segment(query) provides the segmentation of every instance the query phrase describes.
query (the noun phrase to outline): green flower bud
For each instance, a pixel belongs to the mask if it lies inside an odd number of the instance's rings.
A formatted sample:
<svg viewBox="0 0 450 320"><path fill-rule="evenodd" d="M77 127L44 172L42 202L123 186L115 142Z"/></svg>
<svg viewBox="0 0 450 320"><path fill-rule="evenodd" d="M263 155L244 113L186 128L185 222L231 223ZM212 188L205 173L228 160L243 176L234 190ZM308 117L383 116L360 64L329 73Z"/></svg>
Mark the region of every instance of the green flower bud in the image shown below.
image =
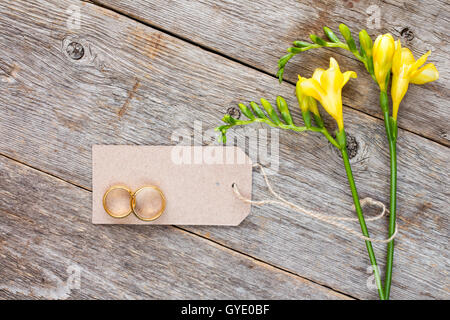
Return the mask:
<svg viewBox="0 0 450 320"><path fill-rule="evenodd" d="M255 117L249 108L245 105L241 103L239 104L238 105L242 113L248 118L252 120L256 118Z"/></svg>
<svg viewBox="0 0 450 320"><path fill-rule="evenodd" d="M327 42L323 39L313 34L311 34L310 37L311 40L315 43L322 46L326 46L327 44Z"/></svg>
<svg viewBox="0 0 450 320"><path fill-rule="evenodd" d="M279 68L283 68L285 65L294 55L293 53L290 53L286 55L279 59L278 63L279 67Z"/></svg>
<svg viewBox="0 0 450 320"><path fill-rule="evenodd" d="M325 34L326 34L330 41L335 42L333 43L338 43L340 42L339 38L335 35L331 29L327 27L324 27L323 29Z"/></svg>
<svg viewBox="0 0 450 320"><path fill-rule="evenodd" d="M260 100L263 107L271 119L276 125L280 125L281 123L281 122L277 114L272 106L266 99L262 98Z"/></svg>
<svg viewBox="0 0 450 320"><path fill-rule="evenodd" d="M339 29L341 33L346 41L346 42L349 47L350 51L354 53L358 51L357 50L355 42L348 27L344 24L340 24L339 27Z"/></svg>
<svg viewBox="0 0 450 320"><path fill-rule="evenodd" d="M223 122L234 125L235 123L236 125L236 119L232 118L229 114L226 114L222 119Z"/></svg>
<svg viewBox="0 0 450 320"><path fill-rule="evenodd" d="M372 40L368 34L366 30L361 30L359 34L360 47L364 52L367 57L371 57L372 55L372 50L373 44Z"/></svg>
<svg viewBox="0 0 450 320"><path fill-rule="evenodd" d="M293 45L298 48L302 48L311 46L311 43L310 43L303 41L295 41L294 40Z"/></svg>
<svg viewBox="0 0 450 320"><path fill-rule="evenodd" d="M312 124L311 123L311 118L309 110L307 111L302 111L302 117L304 121L305 125L307 128L311 128Z"/></svg>
<svg viewBox="0 0 450 320"><path fill-rule="evenodd" d="M287 103L283 97L279 96L276 99L277 106L280 112L282 117L288 126L293 124L293 120L288 107Z"/></svg>
<svg viewBox="0 0 450 320"><path fill-rule="evenodd" d="M296 47L291 47L287 49L288 52L293 54L297 54L301 52L305 51L305 49L309 48L307 47L302 48Z"/></svg>
<svg viewBox="0 0 450 320"><path fill-rule="evenodd" d="M253 110L255 115L259 118L266 118L266 116L258 104L252 101L249 103Z"/></svg>

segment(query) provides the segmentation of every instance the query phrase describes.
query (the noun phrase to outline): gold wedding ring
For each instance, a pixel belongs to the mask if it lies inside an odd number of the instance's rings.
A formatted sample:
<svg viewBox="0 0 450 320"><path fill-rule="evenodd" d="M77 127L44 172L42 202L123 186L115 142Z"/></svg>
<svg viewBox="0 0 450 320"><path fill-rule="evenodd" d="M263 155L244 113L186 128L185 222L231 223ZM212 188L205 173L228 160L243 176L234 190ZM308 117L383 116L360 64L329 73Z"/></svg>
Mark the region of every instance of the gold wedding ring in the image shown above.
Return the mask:
<svg viewBox="0 0 450 320"><path fill-rule="evenodd" d="M160 217L163 212L164 212L166 204L166 200L164 195L163 193L158 187L154 186L145 186L136 190L132 196L131 201L131 208L134 214L140 219L144 221L151 221L155 220ZM151 189L156 190L159 194L161 198L161 207L159 211L152 217L148 218L146 218L140 215L136 209L136 198L137 194L146 189Z"/></svg>
<svg viewBox="0 0 450 320"><path fill-rule="evenodd" d="M128 192L130 196L130 200L131 202L133 198L133 194L131 190L125 186L117 185L118 186L113 186L108 189L105 193L103 197L103 206L105 210L111 217L118 218L124 218L128 216L133 211L131 205L128 212L124 213L121 214L112 212L108 207L106 201L107 203L107 197L110 192L116 190L124 190Z"/></svg>
<svg viewBox="0 0 450 320"><path fill-rule="evenodd" d="M111 217L116 218L124 218L128 216L132 211L135 216L141 220L146 221L152 221L157 219L161 216L165 209L166 205L166 199L161 189L153 185L149 185L141 187L134 192L125 186L120 185L116 185L109 188L105 193L103 197L103 206L105 210ZM137 208L136 201L137 203L136 197L139 193L146 189L150 189L155 190L158 192L161 199L161 206L154 216L147 218L140 214ZM107 202L107 198L109 193L114 190L123 190L127 191L130 196L130 209L125 213L115 213L108 207Z"/></svg>

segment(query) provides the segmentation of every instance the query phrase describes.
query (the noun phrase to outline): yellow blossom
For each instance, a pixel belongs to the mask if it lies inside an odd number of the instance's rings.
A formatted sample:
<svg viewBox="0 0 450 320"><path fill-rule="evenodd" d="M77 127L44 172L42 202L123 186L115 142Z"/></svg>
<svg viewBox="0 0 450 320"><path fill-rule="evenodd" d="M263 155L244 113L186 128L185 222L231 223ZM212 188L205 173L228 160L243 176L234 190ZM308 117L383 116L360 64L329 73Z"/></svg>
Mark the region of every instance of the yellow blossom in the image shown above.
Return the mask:
<svg viewBox="0 0 450 320"><path fill-rule="evenodd" d="M356 78L357 76L355 72L351 71L341 72L338 63L334 58L330 58L330 67L326 70L320 68L316 69L312 77L301 82L300 85L302 93L319 101L324 108L336 121L340 132L343 128L342 99L341 93L342 88L348 81L351 77Z"/></svg>
<svg viewBox="0 0 450 320"><path fill-rule="evenodd" d="M376 39L373 46L373 62L375 77L382 91L386 91L386 78L391 69L392 61L395 50L395 43L394 39L391 34L385 34L383 35L379 35Z"/></svg>
<svg viewBox="0 0 450 320"><path fill-rule="evenodd" d="M316 100L315 99L311 97L306 95L302 92L300 84L307 79L298 75L298 80L296 86L296 94L298 101L300 107L302 112L306 112L310 111L317 116L321 117L320 116L318 109Z"/></svg>
<svg viewBox="0 0 450 320"><path fill-rule="evenodd" d="M422 84L436 80L439 78L439 74L434 64L430 63L419 69L426 61L431 52L430 50L416 61L411 51L407 48L402 48L399 39L396 43L396 48L392 65L392 70L393 76L392 81L391 94L393 102L393 110L392 115L394 119L397 119L398 110L400 103L407 91L409 83L418 84Z"/></svg>

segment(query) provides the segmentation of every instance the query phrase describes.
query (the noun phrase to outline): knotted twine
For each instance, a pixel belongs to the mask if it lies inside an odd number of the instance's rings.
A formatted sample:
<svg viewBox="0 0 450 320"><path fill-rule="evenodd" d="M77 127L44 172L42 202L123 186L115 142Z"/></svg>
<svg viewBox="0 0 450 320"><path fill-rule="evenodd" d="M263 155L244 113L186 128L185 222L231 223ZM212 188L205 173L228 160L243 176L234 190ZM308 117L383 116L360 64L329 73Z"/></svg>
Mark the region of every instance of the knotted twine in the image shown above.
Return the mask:
<svg viewBox="0 0 450 320"><path fill-rule="evenodd" d="M235 194L241 201L254 205L259 206L268 204L279 205L289 208L297 212L334 226L343 230L355 236L360 239L367 241L379 243L388 243L394 239L398 232L397 225L395 231L389 239L375 239L362 235L358 232L337 221L359 221L358 218L354 218L330 215L323 214L307 210L283 198L273 190L266 173L263 167L259 164L254 164L253 167L259 167L265 180L265 182L270 192L277 200L272 200L268 199L266 200L254 201L243 196L240 192L236 183L233 183L232 187ZM365 221L375 221L381 219L388 211L383 203L375 200L369 197L361 199L360 203L363 208L366 205L373 205L382 209L381 213L373 217L366 218Z"/></svg>

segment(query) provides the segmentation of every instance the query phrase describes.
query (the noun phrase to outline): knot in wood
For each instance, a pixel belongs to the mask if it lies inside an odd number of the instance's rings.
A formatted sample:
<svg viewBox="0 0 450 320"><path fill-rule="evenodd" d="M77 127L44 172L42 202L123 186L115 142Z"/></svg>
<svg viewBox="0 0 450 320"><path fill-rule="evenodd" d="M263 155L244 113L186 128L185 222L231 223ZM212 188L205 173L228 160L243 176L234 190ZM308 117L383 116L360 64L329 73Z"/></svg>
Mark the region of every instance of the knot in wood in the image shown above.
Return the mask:
<svg viewBox="0 0 450 320"><path fill-rule="evenodd" d="M350 159L354 158L357 154L358 153L359 145L355 137L349 134L347 134L347 150L349 158Z"/></svg>
<svg viewBox="0 0 450 320"><path fill-rule="evenodd" d="M73 60L77 60L81 59L84 55L84 48L80 43L76 42L72 42L67 45L66 51L69 57L73 59Z"/></svg>

